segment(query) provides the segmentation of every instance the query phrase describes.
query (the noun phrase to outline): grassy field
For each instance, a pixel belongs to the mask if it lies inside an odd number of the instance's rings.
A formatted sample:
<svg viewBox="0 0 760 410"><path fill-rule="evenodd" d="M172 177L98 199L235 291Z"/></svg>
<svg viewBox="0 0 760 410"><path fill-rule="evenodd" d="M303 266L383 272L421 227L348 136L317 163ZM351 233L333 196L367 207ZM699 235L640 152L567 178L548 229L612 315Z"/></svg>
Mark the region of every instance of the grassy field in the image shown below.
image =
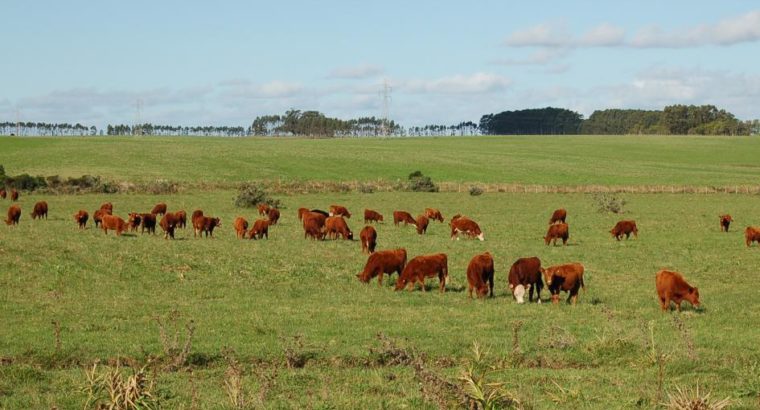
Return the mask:
<svg viewBox="0 0 760 410"><path fill-rule="evenodd" d="M497 367L488 380L501 383L528 408L655 408L677 387L698 387L718 398L731 397L734 409L760 407L760 309L753 286L758 276L760 249L745 247L742 232L746 225L760 225L757 195L628 194L625 215L597 213L593 196L581 194L485 194L476 198L464 193L358 193L279 196L284 206L281 224L271 229L269 241L236 240L231 224L238 214L254 221L254 211L233 207L233 191L210 191L163 196L130 194L53 196L23 194L21 225L0 228L0 408L82 408L87 399L85 370L98 360L102 372L121 361L127 373L155 358L149 374L164 408L233 408L226 387L238 372L248 405L272 408L437 408L441 399L454 406L457 389L425 375L431 373L459 387L475 341L490 352L489 361ZM265 176L253 160L236 162L225 157L205 160L192 175L183 174L189 152L249 152L246 147L267 144L273 168L306 178L329 178L338 166L310 174L294 153L298 141L327 149L326 144L345 144L359 153L359 141L231 140L184 140L177 158L156 154L155 162L146 161L131 138L109 144L97 139L103 150L127 153L118 160L133 165L122 169L92 152L83 154L80 168L73 159L56 161L53 153L73 152L78 144L92 145L90 140L1 139L0 147L18 150L2 158L9 173L97 174L129 179L149 178L162 168L170 178L252 179ZM393 292L396 275L382 287L360 283L355 277L365 263L358 241L305 241L295 210L301 206L326 208L331 203L345 204L355 215L348 224L357 233L363 225L359 216L366 206L390 217L395 208L418 214L426 207L439 207L446 218L461 212L480 222L486 241L450 241L447 225L432 222L426 235L387 223L378 225L378 249L405 247L410 257L435 252L448 253L451 282L443 296L434 290L438 281L428 282L429 292ZM71 216L79 208L92 211L105 201L113 202L116 215L149 210L156 202L166 201L171 209L200 209L223 220L214 240L193 238L191 230L180 231L174 241L139 233L116 237L91 227L79 232ZM547 265L576 261L585 264L587 289L576 306L546 304L517 305L506 292L506 272L515 258L536 255ZM650 151L658 158L678 155L657 149L661 144L687 151L686 141L717 146L687 149L713 158L701 167L693 157L683 158L674 174L701 184L749 179L737 157L750 155L739 144L758 147L753 139L651 139L638 152ZM703 308L693 310L686 302L682 314L661 312L654 292L654 273L663 267L681 271L700 291ZM496 297L488 300L467 299L465 269L471 257L488 249L496 257ZM177 329L181 348L191 319L194 327L189 354L176 371L160 367L176 354L166 352L156 316L162 318L170 338ZM440 178L469 180L494 178L489 169L470 165L448 170L437 154L429 154L422 165ZM546 247L542 240L551 211L561 206L568 209L571 238L568 246ZM403 141L367 140L370 147L390 145L403 157L403 144L430 145L429 153L445 151L435 144L465 144L461 139L423 139ZM640 239L617 242L607 232L620 218L637 220ZM401 355L378 339L378 332L419 359L426 371L397 358ZM51 207L48 221L32 221L29 215L35 201L45 199ZM540 139L530 150L552 162L551 156L541 150L565 141L560 137ZM730 212L736 221L728 234L718 231L718 214ZM548 162L529 177L537 182L557 172ZM366 176L374 166L382 177L391 175L393 165L377 162L367 165ZM579 143L632 144L632 139L579 139ZM604 165L610 181L621 182L625 174L611 164ZM525 139L485 139L486 143L529 146ZM651 169L666 170L673 164L650 159ZM45 143L51 143L50 154L31 162L32 152L46 152ZM714 152L735 149L736 156L722 160ZM181 140L143 140L144 144L170 144ZM583 150L569 145L565 150L581 157ZM609 146L596 149L596 155L613 149ZM320 157L316 163L331 164L328 158ZM575 183L570 173L561 180ZM313 148L312 155L327 155ZM656 176L667 183L669 175Z"/></svg>

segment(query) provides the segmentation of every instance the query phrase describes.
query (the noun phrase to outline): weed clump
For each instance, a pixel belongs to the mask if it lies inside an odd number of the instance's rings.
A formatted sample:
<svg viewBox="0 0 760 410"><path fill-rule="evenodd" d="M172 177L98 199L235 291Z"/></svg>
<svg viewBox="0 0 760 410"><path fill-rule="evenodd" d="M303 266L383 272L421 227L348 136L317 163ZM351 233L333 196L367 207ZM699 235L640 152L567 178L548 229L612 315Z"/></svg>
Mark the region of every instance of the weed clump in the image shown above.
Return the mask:
<svg viewBox="0 0 760 410"><path fill-rule="evenodd" d="M439 188L432 180L429 176L423 175L421 171L418 170L408 175L408 190L415 192L438 192Z"/></svg>
<svg viewBox="0 0 760 410"><path fill-rule="evenodd" d="M598 213L610 213L619 214L624 213L624 208L627 203L626 200L614 194L600 193L594 193L592 197Z"/></svg>
<svg viewBox="0 0 760 410"><path fill-rule="evenodd" d="M271 197L265 189L263 185L259 183L245 183L240 186L239 191L234 203L236 207L245 208L250 208L255 207L260 204L266 204L271 207L278 208L281 206L280 201Z"/></svg>

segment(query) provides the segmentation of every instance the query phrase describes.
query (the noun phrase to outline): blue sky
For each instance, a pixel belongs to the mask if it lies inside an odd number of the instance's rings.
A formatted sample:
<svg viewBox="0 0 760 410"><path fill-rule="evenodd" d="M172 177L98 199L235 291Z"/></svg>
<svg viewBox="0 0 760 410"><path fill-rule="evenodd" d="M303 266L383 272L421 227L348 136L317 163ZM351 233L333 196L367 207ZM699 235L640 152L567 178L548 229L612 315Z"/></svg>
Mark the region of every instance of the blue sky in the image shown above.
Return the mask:
<svg viewBox="0 0 760 410"><path fill-rule="evenodd" d="M142 101L141 120L164 124L203 125L248 125L257 115L281 113L290 108L319 111L342 118L382 115L381 86L385 80L392 86L390 116L404 125L447 124L479 119L482 114L512 109L555 106L577 110L585 115L602 108L659 108L668 104L713 104L727 109L743 119L760 118L760 6L751 1L640 1L636 2L560 1L507 2L391 1L369 3L342 1L262 2L250 1L197 2L193 1L72 1L62 2L29 0L4 3L0 39L4 57L0 69L0 121L20 119L26 121L75 122L102 127L108 123L134 123L137 100Z"/></svg>

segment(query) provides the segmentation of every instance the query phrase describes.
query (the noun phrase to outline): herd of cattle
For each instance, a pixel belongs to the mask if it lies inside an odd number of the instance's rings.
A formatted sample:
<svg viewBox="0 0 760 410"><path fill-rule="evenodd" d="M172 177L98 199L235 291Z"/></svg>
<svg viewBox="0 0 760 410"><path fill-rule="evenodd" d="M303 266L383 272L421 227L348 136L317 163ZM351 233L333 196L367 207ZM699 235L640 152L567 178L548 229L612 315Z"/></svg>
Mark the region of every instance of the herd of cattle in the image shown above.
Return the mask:
<svg viewBox="0 0 760 410"><path fill-rule="evenodd" d="M425 279L438 277L440 293L445 291L448 280L448 258L444 253L417 256L408 261L406 249L376 250L377 232L371 223L384 222L383 215L374 210L364 209L364 226L359 235L362 252L370 254L363 271L356 275L365 284L376 276L381 287L384 275L399 274L394 290L414 289L417 282L425 290ZM560 292L568 292L567 302L575 305L580 288L585 289L583 264L572 263L543 267L537 256L517 259L510 268L508 275L508 286L517 303L524 303L525 293L531 303L535 290L537 303L541 303L540 294L545 285L548 289L553 303L558 303ZM109 201L93 212L93 222L107 234L110 229L117 235L129 231L155 234L156 224L162 228L165 239L174 238L175 230L187 226L187 215L185 211L168 212L166 203L159 203L148 213L129 213L127 221L113 214L113 206ZM318 209L298 208L298 217L302 224L305 238L320 240L327 238L353 240L354 236L346 221L351 215L347 208L339 205L331 205L328 212ZM678 310L685 299L695 307L699 307L699 290L689 285L680 273L661 269L656 275L656 287L662 310L669 310L672 300ZM494 278L494 258L488 251L474 256L467 267L468 294L471 299L474 291L478 297L493 296ZM268 239L269 227L277 224L280 218L280 210L261 203L257 208L262 218L254 221L250 228L247 219L238 216L232 224L238 239ZM393 212L393 224L414 225L419 235L425 234L430 221L445 222L441 212L433 208L428 208L415 219L409 212L398 210ZM544 241L546 245L555 244L559 238L565 246L569 238L566 209L558 209L552 214ZM451 240L458 239L462 236L484 240L484 235L477 222L457 213L449 222ZM189 219L195 236L213 236L214 229L221 226L221 218L204 215L203 210L195 210ZM632 220L621 220L609 232L619 241L623 236L638 238L636 222ZM33 205L32 219L47 219L48 205L44 200ZM13 203L8 210L6 225L19 224L21 207ZM745 231L746 246L756 241L760 244L760 227L749 226ZM89 219L89 212L80 209L74 216L79 228L84 229ZM720 229L727 233L732 220L731 215L720 215ZM18 201L19 193L15 189L10 192L12 202ZM0 188L0 198L5 199L8 193Z"/></svg>

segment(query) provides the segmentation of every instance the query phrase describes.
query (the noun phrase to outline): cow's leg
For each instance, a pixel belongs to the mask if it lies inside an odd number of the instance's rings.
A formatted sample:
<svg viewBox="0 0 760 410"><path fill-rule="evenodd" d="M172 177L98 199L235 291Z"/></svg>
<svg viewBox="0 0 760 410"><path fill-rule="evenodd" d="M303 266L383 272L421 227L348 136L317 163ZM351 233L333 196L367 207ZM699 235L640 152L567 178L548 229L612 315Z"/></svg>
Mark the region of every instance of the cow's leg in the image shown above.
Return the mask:
<svg viewBox="0 0 760 410"><path fill-rule="evenodd" d="M681 302L680 300L674 303L676 303L676 308L679 313L681 312Z"/></svg>
<svg viewBox="0 0 760 410"><path fill-rule="evenodd" d="M529 289L529 302L533 302L533 300L534 286L530 286Z"/></svg>
<svg viewBox="0 0 760 410"><path fill-rule="evenodd" d="M382 287L382 285L384 273L383 271L380 271L378 278L378 286L381 287Z"/></svg>

